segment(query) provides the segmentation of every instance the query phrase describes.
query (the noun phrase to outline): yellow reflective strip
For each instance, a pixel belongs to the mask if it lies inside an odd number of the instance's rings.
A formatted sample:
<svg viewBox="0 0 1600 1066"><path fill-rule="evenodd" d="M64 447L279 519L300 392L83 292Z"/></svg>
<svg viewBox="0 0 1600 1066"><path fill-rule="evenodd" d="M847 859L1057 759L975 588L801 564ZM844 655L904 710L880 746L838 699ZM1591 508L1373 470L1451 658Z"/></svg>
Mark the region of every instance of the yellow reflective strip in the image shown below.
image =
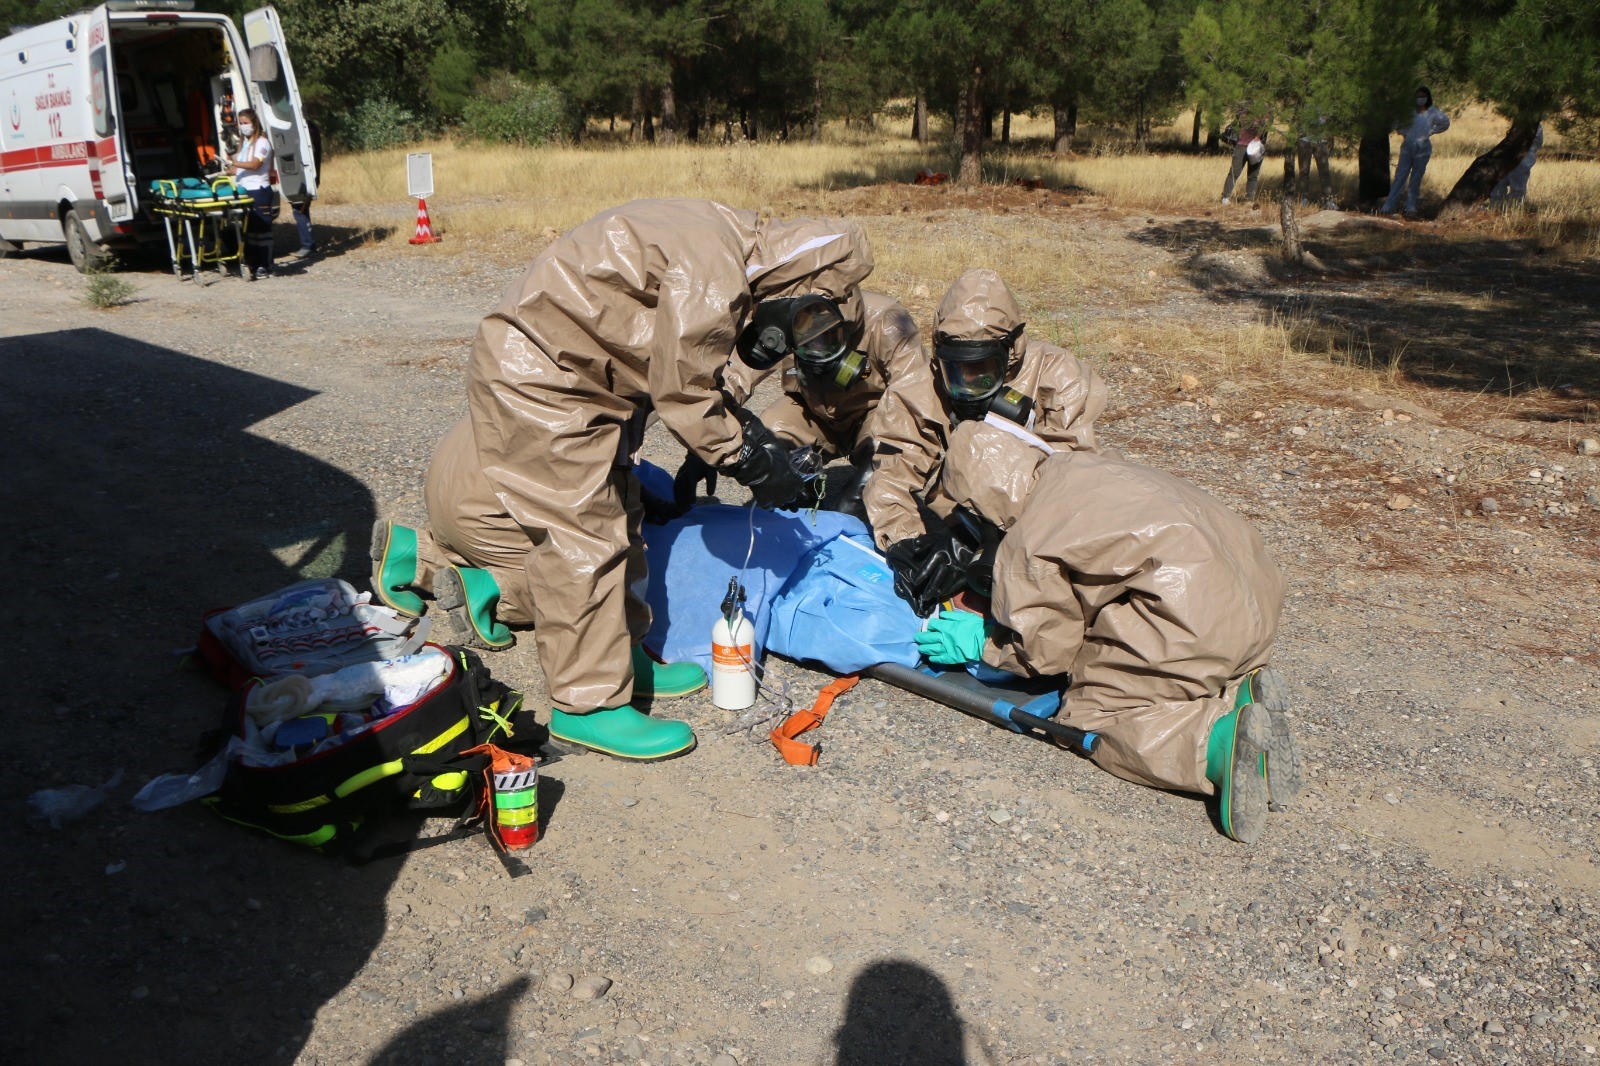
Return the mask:
<svg viewBox="0 0 1600 1066"><path fill-rule="evenodd" d="M301 813L332 802L332 797L324 795L308 800L292 804L278 805L268 805L267 809L275 813L286 814Z"/></svg>
<svg viewBox="0 0 1600 1066"><path fill-rule="evenodd" d="M402 772L404 765L403 758L372 767L350 778L335 788L334 793L336 797L343 798L382 779ZM412 754L431 754L466 732L470 725L470 718L464 717L453 726L437 737L414 750Z"/></svg>
<svg viewBox="0 0 1600 1066"><path fill-rule="evenodd" d="M419 748L415 749L414 754L429 754L437 750L458 737L470 727L470 718L465 716L443 734Z"/></svg>

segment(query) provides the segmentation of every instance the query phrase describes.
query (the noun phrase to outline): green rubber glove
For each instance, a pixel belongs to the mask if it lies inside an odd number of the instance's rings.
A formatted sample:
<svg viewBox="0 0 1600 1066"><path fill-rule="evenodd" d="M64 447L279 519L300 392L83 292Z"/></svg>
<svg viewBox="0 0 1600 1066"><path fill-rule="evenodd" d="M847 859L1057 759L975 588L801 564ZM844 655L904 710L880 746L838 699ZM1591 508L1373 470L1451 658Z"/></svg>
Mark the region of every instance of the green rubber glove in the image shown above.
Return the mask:
<svg viewBox="0 0 1600 1066"><path fill-rule="evenodd" d="M929 622L927 629L917 634L915 640L919 650L930 662L941 665L959 665L981 659L985 637L985 624L982 616L968 611L943 610Z"/></svg>

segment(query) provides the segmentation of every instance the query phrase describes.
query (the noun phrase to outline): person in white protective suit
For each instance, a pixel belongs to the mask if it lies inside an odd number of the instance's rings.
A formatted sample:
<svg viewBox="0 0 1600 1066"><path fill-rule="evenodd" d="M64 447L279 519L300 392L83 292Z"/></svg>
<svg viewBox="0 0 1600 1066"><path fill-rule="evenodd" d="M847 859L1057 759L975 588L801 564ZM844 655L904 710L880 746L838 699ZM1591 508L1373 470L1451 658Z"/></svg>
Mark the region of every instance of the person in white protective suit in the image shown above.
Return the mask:
<svg viewBox="0 0 1600 1066"><path fill-rule="evenodd" d="M1544 127L1541 122L1537 127L1534 139L1529 149L1517 166L1496 185L1490 196L1490 202L1495 205L1525 202L1528 182L1538 153L1544 142Z"/></svg>
<svg viewBox="0 0 1600 1066"><path fill-rule="evenodd" d="M1402 134L1403 139L1390 193L1381 209L1382 214L1392 214L1400 202L1401 194L1405 195L1404 213L1414 216L1418 210L1418 197L1432 149L1431 137L1450 128L1450 118L1434 105L1431 91L1423 85L1417 89L1414 114L1407 120L1397 124L1396 131Z"/></svg>

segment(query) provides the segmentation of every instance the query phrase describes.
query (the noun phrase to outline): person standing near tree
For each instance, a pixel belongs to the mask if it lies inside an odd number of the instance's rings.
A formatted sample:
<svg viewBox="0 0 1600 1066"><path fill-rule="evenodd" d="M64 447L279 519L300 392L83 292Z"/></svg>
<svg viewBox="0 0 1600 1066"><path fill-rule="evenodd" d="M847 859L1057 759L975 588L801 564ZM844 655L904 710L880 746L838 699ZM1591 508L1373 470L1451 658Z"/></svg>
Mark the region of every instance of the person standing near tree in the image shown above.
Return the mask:
<svg viewBox="0 0 1600 1066"><path fill-rule="evenodd" d="M1234 153L1221 201L1224 206L1230 204L1237 179L1242 171L1248 168L1245 199L1253 203L1257 196L1260 173L1265 154L1265 140L1271 122L1266 115L1254 115L1250 105L1244 104L1235 109L1235 121L1230 128L1233 132ZM1225 132L1224 138L1229 139Z"/></svg>
<svg viewBox="0 0 1600 1066"><path fill-rule="evenodd" d="M1338 206L1334 198L1330 165L1330 137L1325 126L1328 120L1325 115L1318 115L1314 122L1308 122L1297 138L1298 167L1301 180L1299 202L1301 206L1307 206L1311 165L1315 159L1320 180L1323 208L1333 210Z"/></svg>
<svg viewBox="0 0 1600 1066"><path fill-rule="evenodd" d="M1431 91L1423 85L1416 92L1414 114L1395 128L1404 137L1390 192L1381 209L1382 214L1393 214L1400 201L1401 194L1405 193L1404 213L1409 217L1417 214L1420 189L1432 149L1431 136L1446 131L1450 125L1450 118L1434 105Z"/></svg>

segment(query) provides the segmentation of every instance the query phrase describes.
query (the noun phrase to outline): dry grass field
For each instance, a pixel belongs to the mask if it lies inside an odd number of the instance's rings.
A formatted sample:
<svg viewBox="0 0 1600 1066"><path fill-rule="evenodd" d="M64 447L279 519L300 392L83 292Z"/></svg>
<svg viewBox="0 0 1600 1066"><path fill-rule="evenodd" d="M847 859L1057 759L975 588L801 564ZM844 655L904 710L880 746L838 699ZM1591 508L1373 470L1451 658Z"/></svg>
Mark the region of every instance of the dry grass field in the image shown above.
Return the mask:
<svg viewBox="0 0 1600 1066"><path fill-rule="evenodd" d="M433 153L440 223L458 237L560 232L608 206L649 194L708 197L746 208L824 200L829 192L910 181L920 169L953 170L947 139L939 134L925 147L911 139L905 121L884 120L872 131L833 125L821 145L802 142L637 148L603 136L583 145L527 148L460 144L446 140L414 146ZM1013 118L1011 147L997 146L986 155L990 181L1041 180L1049 187L1097 197L1119 209L1193 213L1216 207L1228 164L1225 156L1187 152L1188 114L1152 135L1153 151L1140 151L1115 131L1083 130L1076 155L1060 158L1048 152L1049 120L1020 115ZM1553 130L1530 182L1531 207L1485 218L1501 236L1532 238L1590 255L1600 249L1600 163L1591 154L1570 152ZM325 203L379 207L405 203L405 148L336 156L326 161ZM1441 199L1477 154L1493 145L1504 132L1505 121L1482 107L1463 111L1449 132L1439 135L1424 186L1424 199ZM1354 199L1356 168L1353 153L1334 159L1336 197L1345 204ZM1281 153L1274 151L1263 170L1263 203L1275 196L1282 179Z"/></svg>

